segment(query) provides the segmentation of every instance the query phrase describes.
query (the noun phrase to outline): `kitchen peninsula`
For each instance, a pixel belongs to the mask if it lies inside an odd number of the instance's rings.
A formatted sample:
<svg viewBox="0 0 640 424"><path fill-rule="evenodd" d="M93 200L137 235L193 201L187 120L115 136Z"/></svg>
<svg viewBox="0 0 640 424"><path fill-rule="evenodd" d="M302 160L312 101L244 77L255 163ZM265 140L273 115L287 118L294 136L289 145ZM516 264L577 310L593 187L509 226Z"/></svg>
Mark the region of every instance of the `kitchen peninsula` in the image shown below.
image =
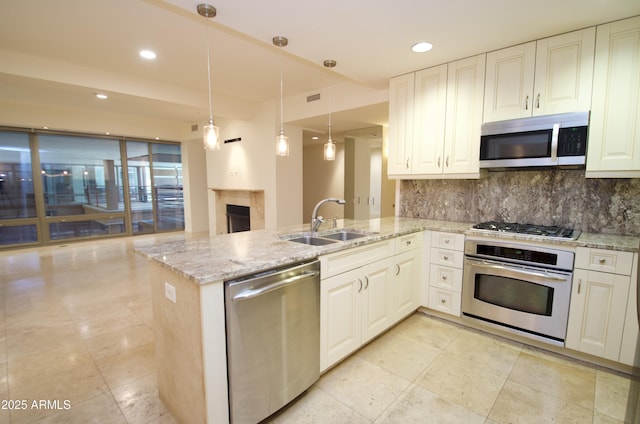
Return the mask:
<svg viewBox="0 0 640 424"><path fill-rule="evenodd" d="M423 231L443 232L461 235L467 234L472 224L455 222L391 217L366 221L339 220L339 227L361 231L366 237L318 246L296 243L287 239L308 231L308 226L298 226L275 230L262 230L174 241L137 247L136 252L157 264L152 273L152 293L158 376L158 386L161 398L178 422L228 422L227 364L226 358L224 294L224 281L246 275L254 274L276 267L300 262L330 254ZM573 246L639 252L640 240L635 237L603 236L583 233L578 240L563 242ZM423 272L419 289L425 290L424 281L429 272ZM428 263L428 254L422 253L420 257ZM418 300L416 305L426 306L423 301ZM321 228L320 234L328 231Z"/></svg>

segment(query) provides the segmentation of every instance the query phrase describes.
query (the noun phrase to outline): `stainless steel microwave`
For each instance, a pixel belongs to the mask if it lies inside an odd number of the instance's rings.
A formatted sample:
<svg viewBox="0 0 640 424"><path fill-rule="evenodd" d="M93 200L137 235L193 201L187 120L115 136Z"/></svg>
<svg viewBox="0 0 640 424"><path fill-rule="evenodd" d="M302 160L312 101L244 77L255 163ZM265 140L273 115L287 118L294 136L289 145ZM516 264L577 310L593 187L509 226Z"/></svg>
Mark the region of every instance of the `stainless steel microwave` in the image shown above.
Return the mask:
<svg viewBox="0 0 640 424"><path fill-rule="evenodd" d="M480 154L479 161L480 168L540 167L559 166L584 166L586 162L586 156L588 132L589 112L570 113L550 115L485 123L481 128Z"/></svg>

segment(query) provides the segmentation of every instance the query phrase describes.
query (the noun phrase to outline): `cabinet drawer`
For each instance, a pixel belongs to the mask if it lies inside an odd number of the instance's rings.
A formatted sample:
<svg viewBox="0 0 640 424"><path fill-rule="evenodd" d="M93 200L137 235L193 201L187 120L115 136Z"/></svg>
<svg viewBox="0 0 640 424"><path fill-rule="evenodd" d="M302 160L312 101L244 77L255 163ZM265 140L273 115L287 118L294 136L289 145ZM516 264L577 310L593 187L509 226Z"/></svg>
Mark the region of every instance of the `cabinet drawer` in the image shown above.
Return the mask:
<svg viewBox="0 0 640 424"><path fill-rule="evenodd" d="M320 257L321 265L321 277L322 279L345 272L387 257L393 256L394 252L395 242L394 238L379 242L365 245L326 255Z"/></svg>
<svg viewBox="0 0 640 424"><path fill-rule="evenodd" d="M605 272L626 275L630 275L632 270L633 256L632 252L613 251L609 250L578 247L576 250L575 267L578 268Z"/></svg>
<svg viewBox="0 0 640 424"><path fill-rule="evenodd" d="M462 251L456 251L445 249L436 248L432 248L430 253L430 263L433 264L442 265L451 267L462 268L463 264L464 255Z"/></svg>
<svg viewBox="0 0 640 424"><path fill-rule="evenodd" d="M423 233L420 231L395 238L395 253L398 254L407 251L419 248L422 246Z"/></svg>
<svg viewBox="0 0 640 424"><path fill-rule="evenodd" d="M442 312L457 316L460 316L461 312L461 294L433 287L429 288L429 308Z"/></svg>
<svg viewBox="0 0 640 424"><path fill-rule="evenodd" d="M432 247L450 249L463 251L464 247L464 234L458 234L439 232L434 231L431 238L432 242Z"/></svg>
<svg viewBox="0 0 640 424"><path fill-rule="evenodd" d="M430 268L430 276L429 283L430 287L436 287L440 289L444 289L459 293L461 293L462 281L462 269L448 267L435 265L432 264Z"/></svg>

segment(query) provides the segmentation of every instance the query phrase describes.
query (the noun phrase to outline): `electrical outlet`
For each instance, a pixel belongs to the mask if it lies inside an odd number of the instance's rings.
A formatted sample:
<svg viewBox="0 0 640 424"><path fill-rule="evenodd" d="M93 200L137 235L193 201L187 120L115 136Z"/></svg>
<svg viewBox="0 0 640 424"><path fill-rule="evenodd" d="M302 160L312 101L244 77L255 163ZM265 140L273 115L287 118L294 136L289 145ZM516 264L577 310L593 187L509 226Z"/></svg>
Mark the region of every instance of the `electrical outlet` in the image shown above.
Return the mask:
<svg viewBox="0 0 640 424"><path fill-rule="evenodd" d="M165 282L165 296L174 303L176 303L176 291L175 287L167 282Z"/></svg>

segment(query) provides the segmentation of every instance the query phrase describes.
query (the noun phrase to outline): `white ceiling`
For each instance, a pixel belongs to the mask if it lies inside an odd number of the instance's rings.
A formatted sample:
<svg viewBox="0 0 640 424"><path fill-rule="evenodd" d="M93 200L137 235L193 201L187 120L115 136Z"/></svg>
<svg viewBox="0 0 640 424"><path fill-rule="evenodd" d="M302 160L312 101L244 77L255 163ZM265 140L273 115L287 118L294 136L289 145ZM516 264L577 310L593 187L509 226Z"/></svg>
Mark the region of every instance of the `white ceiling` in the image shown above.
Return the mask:
<svg viewBox="0 0 640 424"><path fill-rule="evenodd" d="M540 0L533 2L510 0L402 0L396 1L342 0L307 1L295 0L208 0L217 8L217 18L206 19L196 14L196 0L0 0L0 101L130 113L191 122L204 122L208 115L206 61L206 35L211 39L214 116L242 116L244 106L278 98L280 66L284 69L285 98L316 91L342 80L377 90L386 90L390 77L476 54L551 35L640 14L640 0ZM386 121L386 104L335 114L333 120L337 131L380 123ZM326 116L295 123L322 132L326 131ZM435 46L431 52L420 54L410 52L410 46L416 41L429 41ZM152 48L159 56L154 62L143 61L137 56L140 48ZM283 48L273 47L271 39L277 35L287 36L290 45ZM97 102L91 94L102 90L110 94L109 102ZM336 59L337 67L330 71L321 66L324 59Z"/></svg>

